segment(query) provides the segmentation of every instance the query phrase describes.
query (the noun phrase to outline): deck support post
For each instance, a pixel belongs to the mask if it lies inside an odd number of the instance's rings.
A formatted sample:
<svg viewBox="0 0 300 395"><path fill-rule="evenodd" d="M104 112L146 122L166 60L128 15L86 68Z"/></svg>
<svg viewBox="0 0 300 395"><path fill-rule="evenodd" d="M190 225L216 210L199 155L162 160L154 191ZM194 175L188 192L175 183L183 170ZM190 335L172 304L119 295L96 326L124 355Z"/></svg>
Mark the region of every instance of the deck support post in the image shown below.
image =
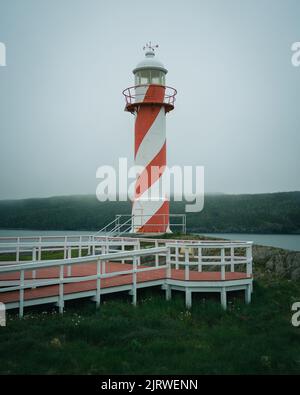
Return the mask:
<svg viewBox="0 0 300 395"><path fill-rule="evenodd" d="M223 286L220 293L221 295L221 304L224 310L228 309L227 308L227 294L225 286L224 288Z"/></svg>
<svg viewBox="0 0 300 395"><path fill-rule="evenodd" d="M171 286L167 284L166 284L165 288L165 292L166 300L169 301L170 301L172 297L172 293Z"/></svg>
<svg viewBox="0 0 300 395"><path fill-rule="evenodd" d="M189 309L192 307L192 293L190 289L188 288L186 288L185 293L185 300L186 308Z"/></svg>
<svg viewBox="0 0 300 395"><path fill-rule="evenodd" d="M245 300L246 304L252 303L251 302L251 298L252 288L251 284L250 284L246 286L245 293Z"/></svg>

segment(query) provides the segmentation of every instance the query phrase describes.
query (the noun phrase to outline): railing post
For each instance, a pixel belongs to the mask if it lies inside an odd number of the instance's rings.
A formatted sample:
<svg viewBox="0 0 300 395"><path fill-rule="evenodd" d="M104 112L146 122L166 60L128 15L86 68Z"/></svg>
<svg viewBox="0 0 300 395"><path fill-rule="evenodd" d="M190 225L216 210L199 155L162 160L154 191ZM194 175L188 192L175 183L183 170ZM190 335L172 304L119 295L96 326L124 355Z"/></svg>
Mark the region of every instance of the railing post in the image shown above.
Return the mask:
<svg viewBox="0 0 300 395"><path fill-rule="evenodd" d="M19 263L20 261L20 237L17 238L16 254L16 262Z"/></svg>
<svg viewBox="0 0 300 395"><path fill-rule="evenodd" d="M82 236L80 236L79 240L78 253L78 257L81 257L82 255Z"/></svg>
<svg viewBox="0 0 300 395"><path fill-rule="evenodd" d="M252 260L253 262L252 253L252 247L251 245L246 247L246 258L247 262L246 265L246 269L247 277L251 277L252 275Z"/></svg>
<svg viewBox="0 0 300 395"><path fill-rule="evenodd" d="M168 249L166 257L166 267L167 265L166 272L166 278L169 279L171 278L171 255L170 257L171 253L171 247L168 247Z"/></svg>
<svg viewBox="0 0 300 395"><path fill-rule="evenodd" d="M32 261L35 262L36 262L36 249L37 248L33 247L32 252ZM32 279L36 279L36 270L32 270Z"/></svg>
<svg viewBox="0 0 300 395"><path fill-rule="evenodd" d="M123 237L121 243L121 248L122 252L125 251L125 243ZM125 262L124 257L121 261L122 264L126 263Z"/></svg>
<svg viewBox="0 0 300 395"><path fill-rule="evenodd" d="M172 292L170 284L168 283L168 279L172 278L171 277L171 248L169 245L168 250L166 256L166 276L165 289L165 293L166 299L167 301L171 300L172 294Z"/></svg>
<svg viewBox="0 0 300 395"><path fill-rule="evenodd" d="M63 314L64 306L64 270L64 266L62 265L60 265L60 269L59 286L59 313L62 314Z"/></svg>
<svg viewBox="0 0 300 395"><path fill-rule="evenodd" d="M225 280L225 248L221 248L221 280Z"/></svg>
<svg viewBox="0 0 300 395"><path fill-rule="evenodd" d="M133 279L132 296L132 303L135 307L137 303L137 260L135 256L133 258Z"/></svg>
<svg viewBox="0 0 300 395"><path fill-rule="evenodd" d="M98 308L100 307L101 297L101 262L99 258L97 261L97 282L96 299L96 307Z"/></svg>
<svg viewBox="0 0 300 395"><path fill-rule="evenodd" d="M71 276L72 274L72 264L69 264L67 270L67 276ZM72 257L72 247L69 246L68 249L68 259L71 259Z"/></svg>
<svg viewBox="0 0 300 395"><path fill-rule="evenodd" d="M38 255L38 261L41 261L42 259L42 238L40 235L39 240Z"/></svg>
<svg viewBox="0 0 300 395"><path fill-rule="evenodd" d="M198 246L198 272L202 272L202 247Z"/></svg>
<svg viewBox="0 0 300 395"><path fill-rule="evenodd" d="M19 299L19 317L21 318L23 317L24 309L24 285L25 275L24 270L21 270L20 273L20 282Z"/></svg>
<svg viewBox="0 0 300 395"><path fill-rule="evenodd" d="M96 237L92 236L92 255L95 255L95 238Z"/></svg>
<svg viewBox="0 0 300 395"><path fill-rule="evenodd" d="M231 268L231 272L234 272L235 271L234 258L235 254L234 251L234 247L231 247L230 250L231 259L231 263L230 268Z"/></svg>
<svg viewBox="0 0 300 395"><path fill-rule="evenodd" d="M88 255L91 255L91 237L93 236L89 236L88 241Z"/></svg>
<svg viewBox="0 0 300 395"><path fill-rule="evenodd" d="M137 258L137 265L140 266L141 264L141 258L139 255ZM137 243L137 248L139 251L141 247L140 244L140 240L138 240Z"/></svg>
<svg viewBox="0 0 300 395"><path fill-rule="evenodd" d="M179 268L179 246L177 245L175 245L175 267L177 271Z"/></svg>
<svg viewBox="0 0 300 395"><path fill-rule="evenodd" d="M32 262L36 262L36 249L37 248L33 247L32 254ZM34 270L36 269L32 270L32 279L35 280L36 278L36 270ZM37 287L33 285L32 288L33 289Z"/></svg>
<svg viewBox="0 0 300 395"><path fill-rule="evenodd" d="M159 265L159 255L157 254L155 254L155 266L158 267ZM158 241L159 240L155 240L155 248L157 248L159 246Z"/></svg>
<svg viewBox="0 0 300 395"><path fill-rule="evenodd" d="M185 281L188 281L189 279L189 250L187 246L185 249Z"/></svg>
<svg viewBox="0 0 300 395"><path fill-rule="evenodd" d="M64 241L64 259L68 258L67 257L67 236L65 236Z"/></svg>
<svg viewBox="0 0 300 395"><path fill-rule="evenodd" d="M104 274L106 273L106 262L107 261L103 260L101 265L102 267L101 273Z"/></svg>

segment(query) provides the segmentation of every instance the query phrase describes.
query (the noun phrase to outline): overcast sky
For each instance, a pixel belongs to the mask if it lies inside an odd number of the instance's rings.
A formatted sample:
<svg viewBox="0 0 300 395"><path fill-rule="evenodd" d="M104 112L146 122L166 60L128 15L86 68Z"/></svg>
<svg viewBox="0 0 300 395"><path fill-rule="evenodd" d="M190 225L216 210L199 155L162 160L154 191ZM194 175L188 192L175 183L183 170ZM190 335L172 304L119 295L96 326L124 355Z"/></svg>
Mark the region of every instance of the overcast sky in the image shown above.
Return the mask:
<svg viewBox="0 0 300 395"><path fill-rule="evenodd" d="M144 57L142 47L149 39L160 45L157 55L168 69L167 84L178 89L176 109L167 116L167 148L169 165L205 165L205 188L207 192L248 193L300 190L300 68L293 67L291 61L291 45L300 39L300 0L187 0L183 1L167 0L136 1L108 0L0 0L0 42L5 43L7 50L7 67L0 67L0 199L76 194L95 193L97 182L95 175L98 166L116 164L119 157L133 158L134 117L124 111L123 89L133 84L132 68Z"/></svg>

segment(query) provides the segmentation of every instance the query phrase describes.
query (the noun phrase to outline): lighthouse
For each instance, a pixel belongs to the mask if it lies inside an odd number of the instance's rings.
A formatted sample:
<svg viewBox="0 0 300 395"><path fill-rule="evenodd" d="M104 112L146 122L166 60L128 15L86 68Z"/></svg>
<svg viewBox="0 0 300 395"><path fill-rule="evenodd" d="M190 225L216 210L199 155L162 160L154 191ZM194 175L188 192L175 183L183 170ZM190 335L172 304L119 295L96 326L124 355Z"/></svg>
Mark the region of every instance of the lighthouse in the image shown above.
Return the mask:
<svg viewBox="0 0 300 395"><path fill-rule="evenodd" d="M144 47L145 57L133 70L135 85L123 91L126 101L125 111L131 112L135 116L134 137L134 160L137 172L132 210L132 233L170 233L169 218L169 198L166 186L166 169L167 161L166 138L166 114L174 109L175 96L177 92L174 88L166 86L166 75L168 71L162 63L157 59L155 51L158 46L149 43Z"/></svg>

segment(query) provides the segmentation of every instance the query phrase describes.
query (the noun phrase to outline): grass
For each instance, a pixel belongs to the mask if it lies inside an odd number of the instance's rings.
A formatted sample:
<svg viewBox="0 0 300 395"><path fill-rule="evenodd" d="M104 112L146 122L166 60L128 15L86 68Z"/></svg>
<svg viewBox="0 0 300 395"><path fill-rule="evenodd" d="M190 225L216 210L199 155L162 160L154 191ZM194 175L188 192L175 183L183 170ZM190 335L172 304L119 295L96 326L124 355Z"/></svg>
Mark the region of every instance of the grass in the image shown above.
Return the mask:
<svg viewBox="0 0 300 395"><path fill-rule="evenodd" d="M5 374L234 374L300 374L300 329L291 326L291 304L296 300L300 300L300 284L288 281L270 281L260 280L254 284L253 303L245 306L242 295L231 296L228 311L224 312L214 298L203 294L195 295L191 312L185 310L183 294L175 292L171 301L166 303L162 290L143 290L138 293L139 304L135 309L131 304L128 296L115 295L106 297L99 310L95 310L95 304L89 301L80 301L66 303L66 313L61 317L53 307L26 309L24 318L20 321L15 314L9 313L7 327L0 328L0 373Z"/></svg>

